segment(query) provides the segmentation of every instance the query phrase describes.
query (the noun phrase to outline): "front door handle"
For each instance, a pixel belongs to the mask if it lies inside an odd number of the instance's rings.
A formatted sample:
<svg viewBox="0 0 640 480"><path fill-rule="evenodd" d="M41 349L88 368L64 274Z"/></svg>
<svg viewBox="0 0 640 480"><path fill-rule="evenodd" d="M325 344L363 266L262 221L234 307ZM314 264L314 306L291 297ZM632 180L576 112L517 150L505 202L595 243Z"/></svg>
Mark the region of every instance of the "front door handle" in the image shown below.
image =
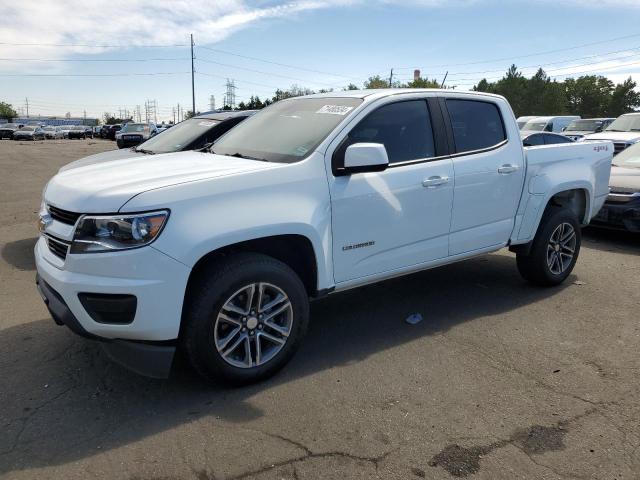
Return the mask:
<svg viewBox="0 0 640 480"><path fill-rule="evenodd" d="M426 179L422 182L423 187L429 188L433 188L447 183L449 182L449 177L445 176L433 176Z"/></svg>
<svg viewBox="0 0 640 480"><path fill-rule="evenodd" d="M508 174L516 172L519 168L517 165L507 164L503 165L498 168L498 173L503 174Z"/></svg>

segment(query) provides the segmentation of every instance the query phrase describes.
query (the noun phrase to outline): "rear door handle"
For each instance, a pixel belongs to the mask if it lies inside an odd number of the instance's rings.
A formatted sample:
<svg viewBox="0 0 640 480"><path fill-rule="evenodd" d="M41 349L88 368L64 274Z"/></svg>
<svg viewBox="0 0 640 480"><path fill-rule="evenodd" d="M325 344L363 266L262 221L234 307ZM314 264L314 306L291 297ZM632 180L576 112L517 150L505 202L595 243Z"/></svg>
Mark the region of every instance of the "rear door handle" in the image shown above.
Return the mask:
<svg viewBox="0 0 640 480"><path fill-rule="evenodd" d="M441 185L446 184L449 182L449 177L445 176L433 176L426 179L422 182L423 187L429 188L433 188Z"/></svg>
<svg viewBox="0 0 640 480"><path fill-rule="evenodd" d="M507 164L503 165L498 168L498 173L503 174L508 174L516 172L519 168L517 165Z"/></svg>

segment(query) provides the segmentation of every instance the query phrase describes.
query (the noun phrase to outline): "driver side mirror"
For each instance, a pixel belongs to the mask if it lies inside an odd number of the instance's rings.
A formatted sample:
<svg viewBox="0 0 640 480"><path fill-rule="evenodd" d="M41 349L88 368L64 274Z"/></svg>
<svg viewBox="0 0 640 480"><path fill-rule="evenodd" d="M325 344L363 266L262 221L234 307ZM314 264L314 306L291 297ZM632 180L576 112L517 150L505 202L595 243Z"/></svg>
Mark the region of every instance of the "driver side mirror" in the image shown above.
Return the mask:
<svg viewBox="0 0 640 480"><path fill-rule="evenodd" d="M377 172L385 170L389 164L388 155L385 146L379 143L356 143L348 147L345 152L344 159L344 165L343 174L361 173L368 172Z"/></svg>

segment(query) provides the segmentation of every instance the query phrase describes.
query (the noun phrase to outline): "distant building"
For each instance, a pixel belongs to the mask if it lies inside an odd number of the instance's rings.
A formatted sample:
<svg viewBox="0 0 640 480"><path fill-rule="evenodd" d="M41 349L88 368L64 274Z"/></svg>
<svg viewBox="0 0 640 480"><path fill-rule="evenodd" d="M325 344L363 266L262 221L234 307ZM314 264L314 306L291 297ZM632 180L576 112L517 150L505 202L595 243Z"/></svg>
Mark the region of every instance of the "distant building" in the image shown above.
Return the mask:
<svg viewBox="0 0 640 480"><path fill-rule="evenodd" d="M100 124L97 118L72 117L68 118L50 117L39 116L37 117L32 116L33 117L17 117L11 120L14 123L19 123L23 124L36 123L48 126L75 125L87 125L92 126ZM7 119L0 118L0 124L7 123Z"/></svg>

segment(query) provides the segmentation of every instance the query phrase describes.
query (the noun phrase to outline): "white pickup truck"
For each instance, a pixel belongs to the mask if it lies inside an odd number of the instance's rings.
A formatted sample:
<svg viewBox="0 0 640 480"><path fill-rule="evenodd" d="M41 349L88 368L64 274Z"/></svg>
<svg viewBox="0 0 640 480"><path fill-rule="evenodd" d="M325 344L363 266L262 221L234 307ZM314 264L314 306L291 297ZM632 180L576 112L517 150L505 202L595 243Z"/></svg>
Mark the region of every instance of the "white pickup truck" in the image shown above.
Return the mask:
<svg viewBox="0 0 640 480"><path fill-rule="evenodd" d="M517 265L524 278L538 285L557 285L567 278L576 263L581 243L580 229L596 214L607 197L612 155L611 142L552 145L523 149L516 120L506 99L495 95L435 90L393 90L333 92L279 101L240 124L218 140L209 152L185 152L117 160L59 172L46 186L40 214L41 236L35 248L38 287L55 321L84 336L101 341L114 359L140 373L158 377L167 376L176 347L181 345L195 368L207 378L245 384L272 375L291 358L304 336L309 319L309 299L481 255L507 247L516 253Z"/></svg>

